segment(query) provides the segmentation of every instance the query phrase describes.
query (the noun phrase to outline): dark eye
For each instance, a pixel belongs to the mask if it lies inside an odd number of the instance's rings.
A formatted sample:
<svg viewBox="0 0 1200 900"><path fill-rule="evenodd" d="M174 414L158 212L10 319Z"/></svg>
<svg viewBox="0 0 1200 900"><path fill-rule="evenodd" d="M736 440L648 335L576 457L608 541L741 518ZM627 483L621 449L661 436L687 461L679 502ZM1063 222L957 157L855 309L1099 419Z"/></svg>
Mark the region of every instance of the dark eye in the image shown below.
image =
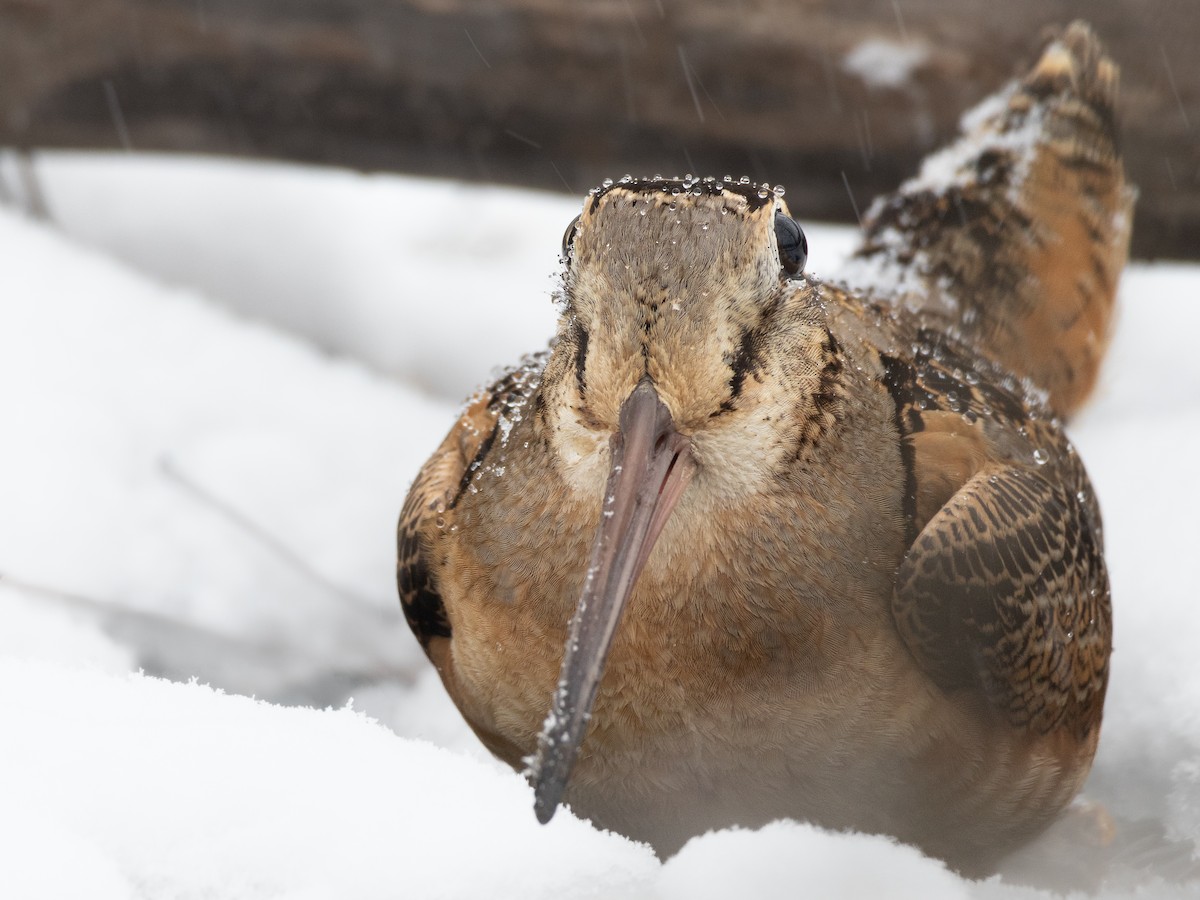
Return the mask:
<svg viewBox="0 0 1200 900"><path fill-rule="evenodd" d="M778 211L775 218L775 230L781 265L790 277L797 277L802 274L807 258L807 242L803 231L796 221L783 213Z"/></svg>
<svg viewBox="0 0 1200 900"><path fill-rule="evenodd" d="M578 224L580 217L577 215L570 223L564 232L562 244L562 258L565 260L569 258L572 245L578 229Z"/></svg>

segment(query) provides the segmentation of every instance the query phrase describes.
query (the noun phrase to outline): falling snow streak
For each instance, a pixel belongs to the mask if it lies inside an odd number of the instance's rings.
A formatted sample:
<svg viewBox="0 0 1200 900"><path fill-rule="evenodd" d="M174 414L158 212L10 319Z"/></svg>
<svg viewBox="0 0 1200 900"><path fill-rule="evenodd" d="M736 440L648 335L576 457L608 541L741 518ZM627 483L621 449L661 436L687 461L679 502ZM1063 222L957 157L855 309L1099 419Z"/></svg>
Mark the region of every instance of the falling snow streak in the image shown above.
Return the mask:
<svg viewBox="0 0 1200 900"><path fill-rule="evenodd" d="M860 211L850 186L849 181L844 170L841 170L841 176L845 189L855 215L855 217L861 228L862 220Z"/></svg>
<svg viewBox="0 0 1200 900"><path fill-rule="evenodd" d="M630 67L628 47L621 41L618 45L618 51L626 105L626 113L629 124L636 124L637 120L634 87L634 82Z"/></svg>
<svg viewBox="0 0 1200 900"><path fill-rule="evenodd" d="M108 109L120 141L126 151L133 151L133 146L115 88L111 80L105 79L102 84Z"/></svg>
<svg viewBox="0 0 1200 900"><path fill-rule="evenodd" d="M1164 66L1170 89L1173 95L1183 122L1186 128L1190 130L1191 126L1189 117L1179 92L1175 81L1172 68L1164 46L1160 44L1160 52Z"/></svg>
<svg viewBox="0 0 1200 900"><path fill-rule="evenodd" d="M510 137L534 149L541 150L543 145L510 129L504 129L504 133Z"/></svg>
<svg viewBox="0 0 1200 900"><path fill-rule="evenodd" d="M687 85L692 97L697 116L702 123L706 120L695 85L693 81L692 73L686 57L684 49L682 45L677 45L677 49L680 62Z"/></svg>
<svg viewBox="0 0 1200 900"><path fill-rule="evenodd" d="M899 0L891 0L891 2L902 41L908 41L908 35L904 19L899 4Z"/></svg>
<svg viewBox="0 0 1200 900"><path fill-rule="evenodd" d="M468 30L465 27L463 30L471 46L484 64L488 69L492 68L489 62L482 52L472 36Z"/></svg>

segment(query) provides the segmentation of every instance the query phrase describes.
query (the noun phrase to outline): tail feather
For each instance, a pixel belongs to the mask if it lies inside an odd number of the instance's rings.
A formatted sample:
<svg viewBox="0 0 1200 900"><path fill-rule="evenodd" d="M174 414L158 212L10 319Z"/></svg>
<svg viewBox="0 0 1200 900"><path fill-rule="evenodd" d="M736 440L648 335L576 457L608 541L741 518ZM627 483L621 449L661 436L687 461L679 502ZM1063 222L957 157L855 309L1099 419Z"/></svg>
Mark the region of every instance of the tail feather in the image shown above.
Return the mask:
<svg viewBox="0 0 1200 900"><path fill-rule="evenodd" d="M875 202L865 217L863 241L840 276L850 287L914 308L970 341L976 348L1046 390L1051 407L1065 416L1079 407L1092 390L1109 337L1117 280L1127 258L1134 191L1126 185L1114 124L1119 72L1087 25L1077 22L1049 45L1028 75L986 100L963 118L963 136L927 160L918 176Z"/></svg>

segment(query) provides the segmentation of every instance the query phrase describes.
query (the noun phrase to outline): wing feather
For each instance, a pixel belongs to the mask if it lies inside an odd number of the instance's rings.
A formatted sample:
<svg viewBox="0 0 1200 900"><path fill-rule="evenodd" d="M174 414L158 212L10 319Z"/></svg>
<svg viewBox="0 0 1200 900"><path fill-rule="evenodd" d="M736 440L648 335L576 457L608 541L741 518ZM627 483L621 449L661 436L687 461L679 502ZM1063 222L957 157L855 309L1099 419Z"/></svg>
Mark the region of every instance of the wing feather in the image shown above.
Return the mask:
<svg viewBox="0 0 1200 900"><path fill-rule="evenodd" d="M1032 471L994 463L973 475L924 526L898 569L892 609L899 630L920 665L946 690L980 689L1011 723L1043 734L1065 726L1082 737L1099 725L1111 647L1111 612L1108 576L1091 516L1074 493Z"/></svg>

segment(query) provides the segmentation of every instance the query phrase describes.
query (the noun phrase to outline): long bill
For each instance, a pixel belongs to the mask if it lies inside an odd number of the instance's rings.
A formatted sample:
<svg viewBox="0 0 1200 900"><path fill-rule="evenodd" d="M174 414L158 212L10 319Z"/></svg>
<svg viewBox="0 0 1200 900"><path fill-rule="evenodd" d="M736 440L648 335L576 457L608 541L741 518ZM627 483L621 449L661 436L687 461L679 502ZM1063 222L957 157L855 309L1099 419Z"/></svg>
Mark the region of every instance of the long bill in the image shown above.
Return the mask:
<svg viewBox="0 0 1200 900"><path fill-rule="evenodd" d="M535 792L535 813L542 824L550 821L560 803L582 743L617 625L638 577L662 529L696 470L688 439L678 433L669 412L648 378L644 378L621 406L618 431L611 441L612 461L605 491L605 502L582 591L571 625L559 681L539 742L537 756L531 768Z"/></svg>

